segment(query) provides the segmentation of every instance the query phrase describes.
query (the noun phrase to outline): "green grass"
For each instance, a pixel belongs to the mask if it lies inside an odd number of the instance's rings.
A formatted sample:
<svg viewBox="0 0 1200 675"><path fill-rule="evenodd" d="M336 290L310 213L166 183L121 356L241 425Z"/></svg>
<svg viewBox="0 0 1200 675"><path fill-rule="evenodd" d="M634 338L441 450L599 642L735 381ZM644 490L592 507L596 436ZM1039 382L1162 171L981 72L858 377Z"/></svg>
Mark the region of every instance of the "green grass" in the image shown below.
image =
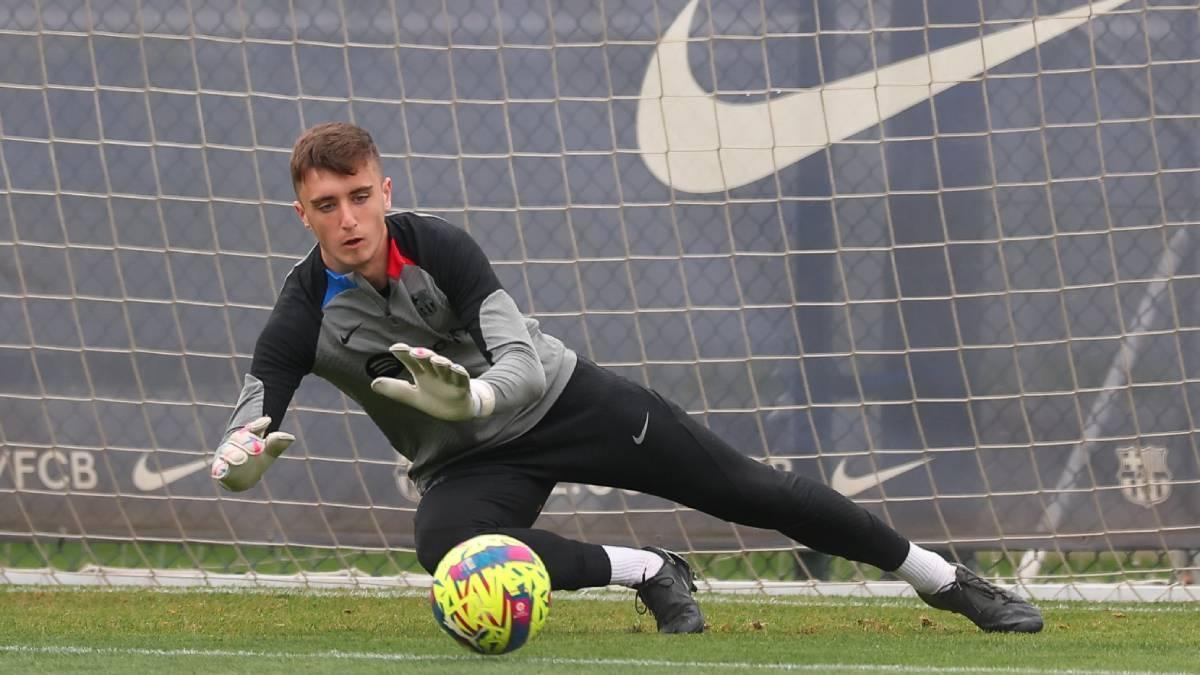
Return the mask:
<svg viewBox="0 0 1200 675"><path fill-rule="evenodd" d="M631 595L556 594L547 628L535 641L516 653L496 658L469 655L434 625L425 597L354 593L105 591L12 588L0 593L0 673L339 673L417 672L426 673L528 673L597 672L676 673L808 671L902 672L1047 672L1064 670L1151 671L1195 671L1199 605L1110 605L1059 602L1045 606L1047 629L1038 636L982 634L962 618L933 610L916 601L776 599L701 595L711 629L699 637L656 635L651 617L635 614Z"/></svg>

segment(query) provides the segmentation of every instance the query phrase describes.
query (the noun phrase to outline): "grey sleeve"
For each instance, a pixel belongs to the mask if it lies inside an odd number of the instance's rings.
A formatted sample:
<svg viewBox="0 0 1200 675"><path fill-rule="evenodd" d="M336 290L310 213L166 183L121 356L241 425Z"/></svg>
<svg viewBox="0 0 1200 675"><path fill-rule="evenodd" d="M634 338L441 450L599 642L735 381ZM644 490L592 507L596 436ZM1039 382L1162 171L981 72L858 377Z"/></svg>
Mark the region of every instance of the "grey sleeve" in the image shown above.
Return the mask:
<svg viewBox="0 0 1200 675"><path fill-rule="evenodd" d="M295 269L289 275L276 305L258 338L249 371L245 376L242 389L222 439L222 443L237 429L254 420L264 416L272 418L267 433L279 430L289 404L302 379L313 369L322 313L313 307L297 280L304 272L297 273Z"/></svg>
<svg viewBox="0 0 1200 675"><path fill-rule="evenodd" d="M546 388L546 375L523 317L511 296L502 289L493 291L481 304L479 311L479 327L487 349L492 355L492 366L477 378L493 386L496 394L496 412L507 411L523 408L533 404L544 395Z"/></svg>
<svg viewBox="0 0 1200 675"><path fill-rule="evenodd" d="M218 448L226 441L233 432L264 415L264 396L265 388L263 382L251 374L245 374L243 386Z"/></svg>

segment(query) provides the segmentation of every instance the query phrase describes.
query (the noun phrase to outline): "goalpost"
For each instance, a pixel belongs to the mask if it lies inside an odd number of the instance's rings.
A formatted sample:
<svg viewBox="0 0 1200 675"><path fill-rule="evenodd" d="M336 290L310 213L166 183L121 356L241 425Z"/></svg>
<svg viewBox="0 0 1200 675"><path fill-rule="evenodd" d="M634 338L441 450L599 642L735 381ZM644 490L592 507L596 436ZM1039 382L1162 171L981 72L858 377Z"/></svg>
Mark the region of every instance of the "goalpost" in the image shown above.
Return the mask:
<svg viewBox="0 0 1200 675"><path fill-rule="evenodd" d="M0 583L198 585L400 588L428 584L412 553L412 518L418 498L396 454L355 405L315 377L305 381L283 425L298 440L252 492L222 493L207 475L207 461L225 426L256 339L286 272L313 244L290 210L289 146L304 127L326 120L354 120L376 136L399 208L435 213L473 233L522 309L582 354L663 392L751 457L834 486L921 543L1042 598L1200 599L1191 582L1200 571L1200 147L1200 46L1194 4L1071 0L957 2L694 0L496 1L30 0L0 7L0 544ZM594 542L668 546L689 555L712 589L891 596L902 591L872 569L822 557L772 533L730 525L653 497L605 488L561 485L547 504L540 525Z"/></svg>

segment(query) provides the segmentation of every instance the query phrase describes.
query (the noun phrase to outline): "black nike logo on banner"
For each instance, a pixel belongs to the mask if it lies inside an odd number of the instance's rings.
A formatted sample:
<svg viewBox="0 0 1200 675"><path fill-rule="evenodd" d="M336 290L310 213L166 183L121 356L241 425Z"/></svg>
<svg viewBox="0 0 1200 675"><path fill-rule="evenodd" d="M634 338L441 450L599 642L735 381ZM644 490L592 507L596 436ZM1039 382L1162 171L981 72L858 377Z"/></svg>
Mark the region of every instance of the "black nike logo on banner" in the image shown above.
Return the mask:
<svg viewBox="0 0 1200 675"><path fill-rule="evenodd" d="M363 324L360 322L343 334L340 339L342 345L346 345L355 331L357 331Z"/></svg>

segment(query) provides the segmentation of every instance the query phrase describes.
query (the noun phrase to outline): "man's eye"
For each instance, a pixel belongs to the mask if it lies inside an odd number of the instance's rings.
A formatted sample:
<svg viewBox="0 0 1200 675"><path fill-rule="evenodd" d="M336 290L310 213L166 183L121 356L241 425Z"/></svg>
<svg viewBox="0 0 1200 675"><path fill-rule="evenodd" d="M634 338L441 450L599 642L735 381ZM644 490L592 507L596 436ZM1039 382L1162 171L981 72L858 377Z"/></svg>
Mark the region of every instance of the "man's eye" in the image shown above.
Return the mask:
<svg viewBox="0 0 1200 675"><path fill-rule="evenodd" d="M363 193L354 196L354 201L359 204L364 203L368 200L369 196L368 194Z"/></svg>
<svg viewBox="0 0 1200 675"><path fill-rule="evenodd" d="M329 213L334 209L334 205L330 203L323 203L317 207L318 211L325 213Z"/></svg>

